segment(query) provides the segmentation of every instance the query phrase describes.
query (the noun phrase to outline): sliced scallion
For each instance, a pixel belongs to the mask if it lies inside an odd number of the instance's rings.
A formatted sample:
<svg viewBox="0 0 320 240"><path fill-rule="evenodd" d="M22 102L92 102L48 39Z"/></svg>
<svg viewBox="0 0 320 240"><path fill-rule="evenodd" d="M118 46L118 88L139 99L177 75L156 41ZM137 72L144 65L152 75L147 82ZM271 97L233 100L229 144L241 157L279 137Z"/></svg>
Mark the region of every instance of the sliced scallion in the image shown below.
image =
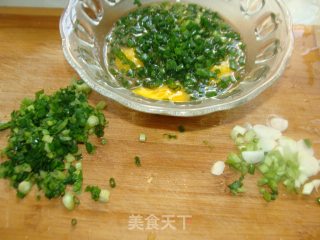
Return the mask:
<svg viewBox="0 0 320 240"><path fill-rule="evenodd" d="M116 183L114 178L110 178L109 181L110 186L111 188L115 188L116 187Z"/></svg>
<svg viewBox="0 0 320 240"><path fill-rule="evenodd" d="M135 159L135 163L137 167L141 167L141 160L139 156L135 156L134 161Z"/></svg>
<svg viewBox="0 0 320 240"><path fill-rule="evenodd" d="M73 218L72 220L71 218L71 224L72 226L76 226L77 224L77 219Z"/></svg>
<svg viewBox="0 0 320 240"><path fill-rule="evenodd" d="M147 138L145 133L140 133L139 136L139 141L142 142L146 142L146 140Z"/></svg>

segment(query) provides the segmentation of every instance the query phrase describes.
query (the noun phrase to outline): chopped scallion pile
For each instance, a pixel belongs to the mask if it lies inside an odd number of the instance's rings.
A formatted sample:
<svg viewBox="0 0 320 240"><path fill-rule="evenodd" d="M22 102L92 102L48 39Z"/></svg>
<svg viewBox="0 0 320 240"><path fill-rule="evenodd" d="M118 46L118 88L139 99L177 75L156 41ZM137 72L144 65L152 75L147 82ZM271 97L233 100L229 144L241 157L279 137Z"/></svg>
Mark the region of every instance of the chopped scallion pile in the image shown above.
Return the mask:
<svg viewBox="0 0 320 240"><path fill-rule="evenodd" d="M309 177L316 175L320 170L320 166L318 161L314 156L314 152L312 148L311 141L306 139L296 141L290 138L283 136L281 130L284 131L285 127L277 128L270 127L263 125L257 125L253 126L249 125L247 127L235 126L231 132L231 136L238 148L239 153L230 153L225 163L241 174L241 178L228 186L233 195L244 191L242 181L245 175L248 173L253 175L257 170L262 176L258 181L259 190L263 198L268 202L277 199L280 184L284 185L287 190L292 192L296 192L300 191L300 187L304 184L303 194L309 194L320 185L320 180L314 180L305 184ZM288 125L286 120L279 119L278 117L276 122L284 122Z"/></svg>
<svg viewBox="0 0 320 240"><path fill-rule="evenodd" d="M20 109L16 110L11 113L11 120L7 123L0 124L0 131L10 127L10 133L7 146L3 150L3 156L5 161L0 164L0 178L8 179L13 187L17 189L17 196L21 198L25 197L34 185L49 199L53 198L62 197L63 202L67 209L73 209L78 199L73 195L81 192L83 179L81 162L82 154L79 148L79 144L85 144L88 153L93 153L95 147L90 141L89 136L93 134L100 138L104 136L104 129L107 123L103 113L101 112L102 104L98 104L96 108L89 105L88 100L88 96L90 89L84 82L80 80L65 88L59 90L51 95L47 95L42 91L37 92L34 99L24 99L21 104ZM69 184L74 192L66 193L66 188Z"/></svg>

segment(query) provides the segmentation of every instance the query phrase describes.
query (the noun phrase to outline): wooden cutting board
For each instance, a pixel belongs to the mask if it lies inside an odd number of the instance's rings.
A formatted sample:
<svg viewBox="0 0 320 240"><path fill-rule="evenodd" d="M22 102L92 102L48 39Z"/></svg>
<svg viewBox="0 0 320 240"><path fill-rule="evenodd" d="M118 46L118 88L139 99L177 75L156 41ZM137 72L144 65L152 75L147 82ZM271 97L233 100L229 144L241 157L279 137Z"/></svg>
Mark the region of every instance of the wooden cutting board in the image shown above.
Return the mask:
<svg viewBox="0 0 320 240"><path fill-rule="evenodd" d="M271 203L266 203L259 194L256 185L257 176L245 179L246 193L241 196L231 196L226 185L238 177L233 171L227 168L224 175L218 177L211 175L210 168L215 161L226 159L227 153L235 149L228 135L234 125L248 123L265 123L269 114L277 114L289 119L289 128L285 134L295 139L308 138L313 141L317 157L320 158L320 59L319 50L315 49L319 28L297 26L295 30L296 40L294 53L290 64L285 73L277 83L249 103L235 109L192 118L178 118L145 114L130 110L96 93L90 97L90 103L95 104L101 100L105 100L109 104L105 114L110 123L106 133L108 144L104 146L98 144L97 154L90 156L84 155L84 185L95 184L107 189L110 176L115 178L118 187L111 190L110 202L106 204L93 202L86 192L81 195L81 205L75 210L69 213L62 205L60 199L52 200L42 199L38 202L33 191L23 200L17 200L14 191L6 180L0 180L0 239L111 239L154 239L158 240L187 239L320 239L320 207L314 200L320 193L315 193L309 197L281 192L278 199ZM11 111L18 108L21 100L26 97L32 97L34 92L43 89L48 93L68 85L75 73L65 60L62 53L58 26L58 17L7 15L1 14L0 19L0 121L8 120ZM8 132L0 132L0 147L5 147ZM162 136L166 133L174 133L179 137L175 140L168 140ZM139 169L135 166L133 157L137 155L141 157L142 165ZM137 138L142 131L148 138L146 143L140 143ZM180 124L186 127L186 133L178 133L177 128ZM72 227L70 222L73 217L79 221L76 227Z"/></svg>

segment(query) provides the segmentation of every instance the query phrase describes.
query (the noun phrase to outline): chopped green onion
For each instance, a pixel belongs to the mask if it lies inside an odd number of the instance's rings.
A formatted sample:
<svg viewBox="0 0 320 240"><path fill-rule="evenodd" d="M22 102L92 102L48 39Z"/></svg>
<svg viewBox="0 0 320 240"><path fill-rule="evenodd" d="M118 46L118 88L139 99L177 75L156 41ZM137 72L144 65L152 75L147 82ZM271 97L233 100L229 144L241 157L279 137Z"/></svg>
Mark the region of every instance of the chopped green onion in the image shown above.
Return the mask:
<svg viewBox="0 0 320 240"><path fill-rule="evenodd" d="M101 101L96 105L96 109L102 111L100 110L104 110L105 109L107 105L105 101Z"/></svg>
<svg viewBox="0 0 320 240"><path fill-rule="evenodd" d="M135 155L134 161L135 159L135 163L137 167L141 167L141 162L140 157L136 156Z"/></svg>
<svg viewBox="0 0 320 240"><path fill-rule="evenodd" d="M69 210L73 210L75 206L74 197L75 196L71 193L67 192L67 194L66 192L62 199L63 205Z"/></svg>
<svg viewBox="0 0 320 240"><path fill-rule="evenodd" d="M106 138L102 138L101 140L101 144L104 145L108 144L107 143L107 139Z"/></svg>
<svg viewBox="0 0 320 240"><path fill-rule="evenodd" d="M203 140L203 144L205 145L209 145L209 141L207 140Z"/></svg>
<svg viewBox="0 0 320 240"><path fill-rule="evenodd" d="M65 167L63 167L67 170L70 169L71 165L71 163L69 162L65 162Z"/></svg>
<svg viewBox="0 0 320 240"><path fill-rule="evenodd" d="M19 173L28 172L28 173L32 171L32 169L30 165L31 164L25 163L23 163L20 165L15 166L13 170L14 170L14 173L18 173L19 175Z"/></svg>
<svg viewBox="0 0 320 240"><path fill-rule="evenodd" d="M244 138L241 136L240 136L235 139L235 143L238 147L242 147L240 146L245 143Z"/></svg>
<svg viewBox="0 0 320 240"><path fill-rule="evenodd" d="M233 30L218 14L195 4L183 4L166 2L156 5L152 5L137 9L122 17L117 21L109 39L110 49L109 59L110 63L109 70L125 88L142 86L148 88L154 88L164 85L173 90L182 89L188 93L192 99L200 99L207 96L211 97L223 92L237 81L242 74L242 70L245 64L244 46L238 33ZM137 65L123 53L124 48L129 48L133 50L136 56L143 64ZM225 61L232 68L235 74L218 74ZM130 69L124 69L115 64L119 60ZM134 4L141 6L140 0L134 0Z"/></svg>
<svg viewBox="0 0 320 240"><path fill-rule="evenodd" d="M99 118L97 116L93 115L92 115L88 118L87 122L88 126L92 128L98 125L99 123Z"/></svg>
<svg viewBox="0 0 320 240"><path fill-rule="evenodd" d="M210 150L214 149L215 146L208 141L207 140L203 140L203 142L202 143L210 148Z"/></svg>
<svg viewBox="0 0 320 240"><path fill-rule="evenodd" d="M71 218L71 224L72 226L76 226L77 224L77 219L73 218L72 220Z"/></svg>
<svg viewBox="0 0 320 240"><path fill-rule="evenodd" d="M163 134L163 136L169 139L177 139L177 135L168 133L164 133L166 134Z"/></svg>
<svg viewBox="0 0 320 240"><path fill-rule="evenodd" d="M25 196L27 194L28 194L32 187L32 184L28 181L23 181L19 183L18 188L19 193Z"/></svg>
<svg viewBox="0 0 320 240"><path fill-rule="evenodd" d="M247 131L244 135L244 140L247 142L251 142L255 139L256 135L257 134L253 131L255 130L251 130Z"/></svg>
<svg viewBox="0 0 320 240"><path fill-rule="evenodd" d="M78 170L82 170L82 162L78 162L75 164L75 168Z"/></svg>
<svg viewBox="0 0 320 240"><path fill-rule="evenodd" d="M248 173L252 175L254 175L255 171L255 165L253 164L249 164L248 169Z"/></svg>
<svg viewBox="0 0 320 240"><path fill-rule="evenodd" d="M76 90L83 93L88 94L91 92L91 88L85 83L80 83L82 84L75 84L76 88ZM82 81L81 80L79 81L78 82L78 83Z"/></svg>
<svg viewBox="0 0 320 240"><path fill-rule="evenodd" d="M185 132L185 127L183 125L179 125L181 126L178 126L178 131L182 133L183 132Z"/></svg>
<svg viewBox="0 0 320 240"><path fill-rule="evenodd" d="M94 144L93 146L90 142L87 142L85 145L87 152L90 154L94 153L95 148Z"/></svg>
<svg viewBox="0 0 320 240"><path fill-rule="evenodd" d="M138 7L142 6L141 0L135 0L133 1L134 5L137 5Z"/></svg>
<svg viewBox="0 0 320 240"><path fill-rule="evenodd" d="M310 148L312 147L312 143L310 139L305 139L303 140L305 144L308 148Z"/></svg>
<svg viewBox="0 0 320 240"><path fill-rule="evenodd" d="M309 177L316 175L320 170L319 164L317 160L314 156L314 151L311 147L311 142L307 139L296 141L290 138L282 136L281 131L264 125L255 125L250 129L237 126L233 129L231 134L234 141L240 151L238 154L230 153L226 161L228 165L237 171L243 176L247 173L254 175L256 169L263 175L258 181L258 185L263 198L267 201L272 201L276 199L278 195L278 186L282 183L288 191L297 191L303 183L304 184L302 193L306 195L310 195L314 188L320 187L320 180L314 180L304 185ZM238 189L242 190L242 181L238 180L228 186L232 193L239 193ZM284 128L289 126L286 121Z"/></svg>
<svg viewBox="0 0 320 240"><path fill-rule="evenodd" d="M0 131L7 129L11 127L11 122L8 122L4 123L0 123Z"/></svg>
<svg viewBox="0 0 320 240"><path fill-rule="evenodd" d="M86 187L85 192L89 192L91 193L91 197L94 201L98 201L99 200L100 192L101 194L101 189L99 187L95 186L92 186L90 185Z"/></svg>
<svg viewBox="0 0 320 240"><path fill-rule="evenodd" d="M266 200L268 202L272 201L276 199L278 194L277 191L272 191L270 192L263 188L262 189L261 187L260 192L262 195L265 201Z"/></svg>
<svg viewBox="0 0 320 240"><path fill-rule="evenodd" d="M36 196L36 200L39 201L41 200L41 195L37 194Z"/></svg>
<svg viewBox="0 0 320 240"><path fill-rule="evenodd" d="M218 161L214 163L211 169L211 173L214 175L218 176L222 174L224 172L225 164L223 161Z"/></svg>
<svg viewBox="0 0 320 240"><path fill-rule="evenodd" d="M238 125L234 127L231 132L231 136L232 140L234 140L235 141L238 136L239 138L239 135L242 136L246 133L246 129Z"/></svg>
<svg viewBox="0 0 320 240"><path fill-rule="evenodd" d="M21 198L25 196L30 190L33 185L37 185L39 191L43 191L44 195L49 199L53 198L62 197L63 202L69 209L73 208L72 204L76 201L74 196L67 193L65 194L68 184L76 194L81 191L83 178L81 162L74 162L82 157L79 145L85 143L88 152L92 153L95 147L88 140L91 133L100 138L104 136L104 128L107 123L103 114L101 111L89 105L88 100L88 93L91 89L82 81L77 81L72 85L61 89L50 95L45 94L43 90L36 93L34 99L24 99L20 105L20 109L13 111L9 122L0 124L0 129L11 128L7 147L3 150L1 154L6 161L0 162L0 178L4 178L8 179L13 187L17 189L17 196Z"/></svg>
<svg viewBox="0 0 320 240"><path fill-rule="evenodd" d="M105 189L101 190L101 191L99 195L99 201L105 203L109 201L110 195L110 191L106 189Z"/></svg>
<svg viewBox="0 0 320 240"><path fill-rule="evenodd" d="M232 194L237 195L239 193L245 192L244 191L243 186L243 182L244 176L241 176L240 178L229 185L228 186L228 187L230 190Z"/></svg>
<svg viewBox="0 0 320 240"><path fill-rule="evenodd" d="M80 201L78 197L76 196L74 196L74 200L75 206L76 206L80 205Z"/></svg>
<svg viewBox="0 0 320 240"><path fill-rule="evenodd" d="M319 196L316 200L316 201L320 206L320 198Z"/></svg>
<svg viewBox="0 0 320 240"><path fill-rule="evenodd" d="M71 162L75 161L75 156L69 153L65 156L65 160L70 163L73 163Z"/></svg>
<svg viewBox="0 0 320 240"><path fill-rule="evenodd" d="M229 165L231 167L238 171L243 175L245 175L248 171L248 165L241 157L234 153L230 153L225 163Z"/></svg>
<svg viewBox="0 0 320 240"><path fill-rule="evenodd" d="M147 136L146 138L146 134L142 133L140 133L139 137L139 141L142 142L146 142Z"/></svg>
<svg viewBox="0 0 320 240"><path fill-rule="evenodd" d="M114 178L110 178L109 181L110 186L111 188L115 188L116 187L116 183Z"/></svg>
<svg viewBox="0 0 320 240"><path fill-rule="evenodd" d="M53 139L54 138L48 135L44 135L42 139L42 141L46 142L47 143L52 143Z"/></svg>

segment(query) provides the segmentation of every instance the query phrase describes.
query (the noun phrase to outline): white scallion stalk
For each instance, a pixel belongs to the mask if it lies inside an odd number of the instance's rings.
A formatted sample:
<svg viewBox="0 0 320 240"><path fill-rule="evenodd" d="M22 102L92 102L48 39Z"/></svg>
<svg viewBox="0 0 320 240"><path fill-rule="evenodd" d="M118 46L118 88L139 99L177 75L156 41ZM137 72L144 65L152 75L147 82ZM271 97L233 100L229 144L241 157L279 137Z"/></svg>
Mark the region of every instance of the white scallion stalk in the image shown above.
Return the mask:
<svg viewBox="0 0 320 240"><path fill-rule="evenodd" d="M301 173L297 179L295 181L295 186L296 188L300 188L308 179L308 176L307 176L302 173Z"/></svg>
<svg viewBox="0 0 320 240"><path fill-rule="evenodd" d="M281 146L282 149L288 151L292 154L294 154L298 152L298 148L297 143L296 141L288 137L282 136L283 137L279 138L278 142L279 146Z"/></svg>
<svg viewBox="0 0 320 240"><path fill-rule="evenodd" d="M270 127L263 125L258 124L253 126L253 129L256 133L258 138L266 138L275 140L279 139L282 135L282 133L278 130L271 127Z"/></svg>
<svg viewBox="0 0 320 240"><path fill-rule="evenodd" d="M316 175L319 171L320 170L319 165L317 160L314 156L310 155L306 152L300 151L298 154L298 161L300 166L299 168L301 172L302 173L308 177L310 177Z"/></svg>
<svg viewBox="0 0 320 240"><path fill-rule="evenodd" d="M308 183L306 183L303 187L303 191L301 192L305 195L310 195L313 191L315 188L318 192L318 188L320 185L320 179L317 179L312 181Z"/></svg>
<svg viewBox="0 0 320 240"><path fill-rule="evenodd" d="M106 189L102 189L99 196L99 201L105 203L109 201L110 195L110 191Z"/></svg>
<svg viewBox="0 0 320 240"><path fill-rule="evenodd" d="M308 182L310 183L305 184L303 187L302 193L305 195L310 195L312 192L314 188L314 186L312 182Z"/></svg>
<svg viewBox="0 0 320 240"><path fill-rule="evenodd" d="M87 122L88 126L92 128L98 125L99 123L99 118L97 116L93 115L92 115L88 118Z"/></svg>
<svg viewBox="0 0 320 240"><path fill-rule="evenodd" d="M26 195L31 190L32 186L32 184L28 181L23 181L19 183L18 187L18 191L23 194Z"/></svg>
<svg viewBox="0 0 320 240"><path fill-rule="evenodd" d="M216 162L215 162L211 169L211 173L214 175L218 176L222 174L224 171L225 167L225 163L222 161L218 161Z"/></svg>
<svg viewBox="0 0 320 240"><path fill-rule="evenodd" d="M267 125L269 126L280 131L280 132L284 132L288 127L289 123L288 125L288 120L285 119L276 115L272 115L268 118Z"/></svg>
<svg viewBox="0 0 320 240"><path fill-rule="evenodd" d="M243 151L242 154L243 159L248 163L253 164L254 164L258 163L264 160L264 151L260 150L256 151Z"/></svg>
<svg viewBox="0 0 320 240"><path fill-rule="evenodd" d="M232 129L231 133L231 137L234 141L239 135L244 135L246 132L248 130L238 125L237 125Z"/></svg>
<svg viewBox="0 0 320 240"><path fill-rule="evenodd" d="M147 136L146 138L146 134L142 133L140 133L139 137L139 141L142 142L146 142Z"/></svg>
<svg viewBox="0 0 320 240"><path fill-rule="evenodd" d="M75 206L74 195L71 193L67 192L67 194L66 192L62 199L63 205L69 210L73 210Z"/></svg>
<svg viewBox="0 0 320 240"><path fill-rule="evenodd" d="M275 140L266 138L262 138L260 139L259 139L258 143L258 147L265 152L269 152L273 150L277 145L277 142Z"/></svg>

